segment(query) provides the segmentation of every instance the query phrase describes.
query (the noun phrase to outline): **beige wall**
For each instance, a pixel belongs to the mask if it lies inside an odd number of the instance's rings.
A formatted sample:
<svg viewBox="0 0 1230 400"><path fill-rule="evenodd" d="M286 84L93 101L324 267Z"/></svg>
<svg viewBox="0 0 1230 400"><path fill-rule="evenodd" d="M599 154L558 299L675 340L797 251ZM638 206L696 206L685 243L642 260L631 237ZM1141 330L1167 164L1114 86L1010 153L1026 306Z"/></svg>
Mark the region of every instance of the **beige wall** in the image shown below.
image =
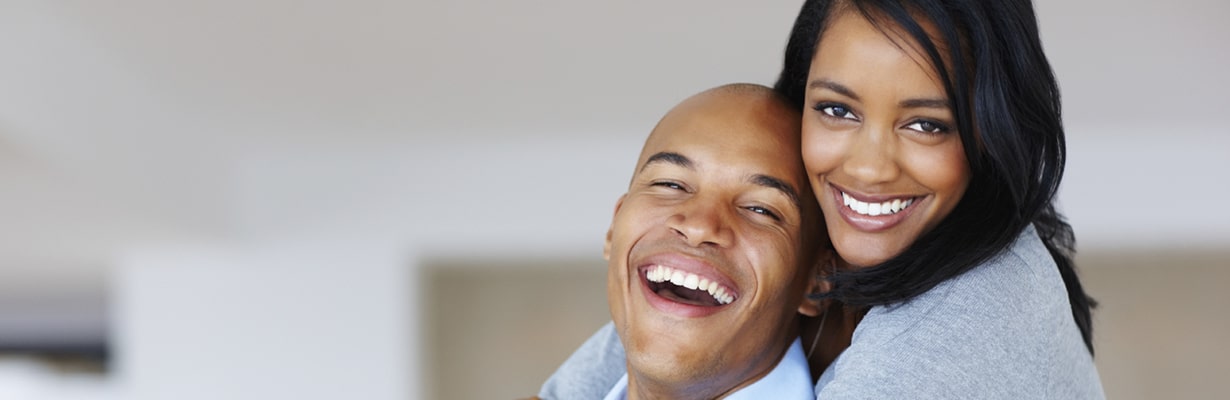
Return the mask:
<svg viewBox="0 0 1230 400"><path fill-rule="evenodd" d="M605 293L605 264L600 260L579 260L548 260L538 263L519 263L513 266L443 265L429 268L426 277L430 310L426 316L425 347L428 359L424 368L427 398L440 399L508 399L534 395L542 382L570 353L603 324L610 320ZM483 377L484 382L477 384L470 382L475 377Z"/></svg>
<svg viewBox="0 0 1230 400"><path fill-rule="evenodd" d="M1108 399L1223 399L1230 394L1230 321L1230 252L1207 250L1177 250L1150 252L1125 250L1121 252L1082 255L1079 259L1085 289L1101 303L1094 314L1096 358Z"/></svg>

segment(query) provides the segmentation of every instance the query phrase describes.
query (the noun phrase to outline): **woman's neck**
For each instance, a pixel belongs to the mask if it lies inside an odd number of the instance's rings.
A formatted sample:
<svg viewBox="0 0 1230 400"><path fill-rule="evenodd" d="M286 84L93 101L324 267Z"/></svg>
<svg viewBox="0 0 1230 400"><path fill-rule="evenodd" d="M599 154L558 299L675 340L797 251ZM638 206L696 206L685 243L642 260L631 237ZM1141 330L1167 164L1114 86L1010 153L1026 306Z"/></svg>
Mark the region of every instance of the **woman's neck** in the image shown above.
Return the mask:
<svg viewBox="0 0 1230 400"><path fill-rule="evenodd" d="M867 307L847 307L840 303L829 301L826 306L825 317L801 318L800 323L801 337L805 346L805 351L809 354L808 361L813 381L817 381L824 371L851 343L853 332L867 311Z"/></svg>

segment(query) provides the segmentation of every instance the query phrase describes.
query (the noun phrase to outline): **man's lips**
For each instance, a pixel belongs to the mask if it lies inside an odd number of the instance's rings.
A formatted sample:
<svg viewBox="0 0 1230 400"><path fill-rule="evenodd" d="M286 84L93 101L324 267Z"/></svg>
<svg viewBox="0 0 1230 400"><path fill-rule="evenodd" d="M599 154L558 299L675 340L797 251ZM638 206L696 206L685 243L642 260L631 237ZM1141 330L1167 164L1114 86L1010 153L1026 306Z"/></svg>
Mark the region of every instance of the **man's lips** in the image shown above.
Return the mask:
<svg viewBox="0 0 1230 400"><path fill-rule="evenodd" d="M653 265L641 269L641 273L650 285L655 288L655 294L664 291L669 291L686 300L697 303L705 303L700 305L709 305L713 306L729 304L734 301L734 290L719 283L717 279L662 265ZM678 288L687 289L681 293Z"/></svg>
<svg viewBox="0 0 1230 400"><path fill-rule="evenodd" d="M659 311L681 317L692 318L710 315L721 310L738 299L739 294L728 278L706 263L688 257L676 255L666 255L651 258L636 269L642 291L649 304Z"/></svg>

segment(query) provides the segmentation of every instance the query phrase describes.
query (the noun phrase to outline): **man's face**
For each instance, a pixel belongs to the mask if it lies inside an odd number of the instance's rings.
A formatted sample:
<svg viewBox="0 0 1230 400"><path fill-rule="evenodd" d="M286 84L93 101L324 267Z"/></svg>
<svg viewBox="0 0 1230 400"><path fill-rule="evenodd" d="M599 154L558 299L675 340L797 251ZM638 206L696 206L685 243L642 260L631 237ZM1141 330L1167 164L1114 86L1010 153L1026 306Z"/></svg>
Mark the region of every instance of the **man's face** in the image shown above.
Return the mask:
<svg viewBox="0 0 1230 400"><path fill-rule="evenodd" d="M803 228L817 230L821 228L799 156L798 116L764 99L750 101L733 94L684 103L664 119L646 143L628 192L619 200L604 250L609 262L608 297L613 318L626 349L630 372L634 379L711 388L732 388L769 372L796 335L795 318L813 275L814 244L805 246Z"/></svg>

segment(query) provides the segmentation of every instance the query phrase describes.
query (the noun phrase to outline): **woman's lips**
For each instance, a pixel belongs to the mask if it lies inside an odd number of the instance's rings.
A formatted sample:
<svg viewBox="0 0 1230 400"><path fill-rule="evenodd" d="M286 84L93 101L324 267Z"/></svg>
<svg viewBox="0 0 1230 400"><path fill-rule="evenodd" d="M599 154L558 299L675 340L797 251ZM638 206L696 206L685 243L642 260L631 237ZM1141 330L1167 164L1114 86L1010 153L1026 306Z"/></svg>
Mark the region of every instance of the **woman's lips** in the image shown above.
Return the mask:
<svg viewBox="0 0 1230 400"><path fill-rule="evenodd" d="M906 219L923 199L922 197L912 196L867 196L859 194L852 194L830 183L829 187L831 195L840 215L848 224L861 231L868 232L877 232L889 229L899 224Z"/></svg>

